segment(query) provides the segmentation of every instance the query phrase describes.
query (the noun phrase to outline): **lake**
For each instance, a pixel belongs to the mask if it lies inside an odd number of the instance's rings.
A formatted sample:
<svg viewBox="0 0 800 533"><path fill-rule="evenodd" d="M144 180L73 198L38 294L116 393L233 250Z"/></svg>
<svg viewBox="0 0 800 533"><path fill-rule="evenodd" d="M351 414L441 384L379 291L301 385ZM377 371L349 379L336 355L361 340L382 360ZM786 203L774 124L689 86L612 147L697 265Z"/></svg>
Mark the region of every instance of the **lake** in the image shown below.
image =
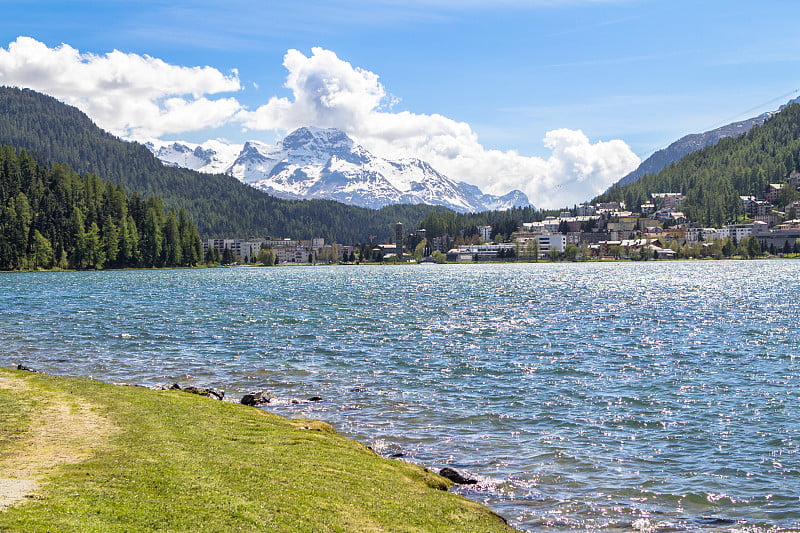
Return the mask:
<svg viewBox="0 0 800 533"><path fill-rule="evenodd" d="M223 388L234 400L253 390L269 389L277 399L266 408L284 416L326 419L340 432L382 453L438 469L449 465L480 481L455 490L496 510L518 528L531 531L773 531L800 527L800 367L799 350L800 262L787 260L617 263L297 267L95 272L11 273L0 275L0 366L23 364L48 373L146 385L174 382Z"/></svg>

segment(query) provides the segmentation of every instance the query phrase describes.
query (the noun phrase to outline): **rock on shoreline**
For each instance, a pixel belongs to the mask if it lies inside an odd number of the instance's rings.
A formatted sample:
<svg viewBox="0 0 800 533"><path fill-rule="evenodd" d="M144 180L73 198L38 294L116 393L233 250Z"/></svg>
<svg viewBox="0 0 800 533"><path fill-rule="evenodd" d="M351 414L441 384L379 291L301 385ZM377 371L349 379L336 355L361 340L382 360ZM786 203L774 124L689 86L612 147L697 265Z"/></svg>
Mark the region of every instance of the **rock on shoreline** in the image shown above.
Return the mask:
<svg viewBox="0 0 800 533"><path fill-rule="evenodd" d="M225 394L223 390L218 388L204 388L193 386L182 387L178 382L161 385L154 388L157 390L179 390L185 392L207 397L218 400L223 400Z"/></svg>
<svg viewBox="0 0 800 533"><path fill-rule="evenodd" d="M446 467L439 470L439 475L448 479L452 481L457 484L470 485L476 484L479 482L475 479L466 477L456 470L450 467Z"/></svg>

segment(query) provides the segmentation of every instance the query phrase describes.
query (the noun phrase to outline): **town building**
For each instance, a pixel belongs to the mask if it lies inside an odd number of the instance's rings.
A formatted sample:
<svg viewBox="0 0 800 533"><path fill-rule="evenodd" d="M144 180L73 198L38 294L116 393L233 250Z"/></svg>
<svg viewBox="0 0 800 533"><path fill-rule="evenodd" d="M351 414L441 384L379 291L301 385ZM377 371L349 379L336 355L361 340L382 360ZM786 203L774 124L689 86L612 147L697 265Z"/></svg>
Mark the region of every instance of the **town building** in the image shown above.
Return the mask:
<svg viewBox="0 0 800 533"><path fill-rule="evenodd" d="M672 192L668 193L651 193L651 197L655 202L660 204L660 208L662 209L674 210L678 208L684 197L683 193L677 193Z"/></svg>
<svg viewBox="0 0 800 533"><path fill-rule="evenodd" d="M564 251L566 247L567 241L566 235L560 234L548 234L538 236L537 239L539 242L539 251L541 255L548 255L553 250L560 252Z"/></svg>
<svg viewBox="0 0 800 533"><path fill-rule="evenodd" d="M491 238L492 226L488 225L489 226L477 226L478 234L484 243L491 243Z"/></svg>
<svg viewBox="0 0 800 533"><path fill-rule="evenodd" d="M447 252L447 260L457 262L496 260L500 257L501 252L506 257L517 257L519 254L519 245L512 243L494 243L490 244L466 245L452 249Z"/></svg>
<svg viewBox="0 0 800 533"><path fill-rule="evenodd" d="M688 242L709 242L722 239L719 230L716 228L711 228L691 227L686 229L685 234L685 240Z"/></svg>
<svg viewBox="0 0 800 533"><path fill-rule="evenodd" d="M753 223L745 224L731 224L719 229L719 234L722 239L726 238L730 238L738 242L747 237L755 235L761 235L768 233L767 224L759 221L754 221Z"/></svg>
<svg viewBox="0 0 800 533"><path fill-rule="evenodd" d="M246 240L240 239L209 239L203 242L204 253L211 249L215 249L221 254L227 249L231 251L240 262L247 263L254 262L262 248L268 248L273 250L279 263L312 263L318 261L321 253L325 246L324 238L315 238L307 240L279 239L266 238L262 239L252 237Z"/></svg>
<svg viewBox="0 0 800 533"><path fill-rule="evenodd" d="M625 204L622 202L611 201L613 202L603 202L596 204L595 209L597 213L609 213L619 211L625 209Z"/></svg>
<svg viewBox="0 0 800 533"><path fill-rule="evenodd" d="M454 243L453 239L449 237L449 235L445 234L442 236L432 238L432 244L433 250L439 251L445 253L452 248Z"/></svg>
<svg viewBox="0 0 800 533"><path fill-rule="evenodd" d="M396 256L401 259L403 255L403 246L404 236L403 227L403 223L397 222L395 225L395 236Z"/></svg>
<svg viewBox="0 0 800 533"><path fill-rule="evenodd" d="M778 196L784 184L776 183L769 183L765 191L764 196L765 200L774 204L778 201Z"/></svg>
<svg viewBox="0 0 800 533"><path fill-rule="evenodd" d="M640 205L640 212L644 215L648 215L654 213L656 210L656 206L652 203L646 203Z"/></svg>

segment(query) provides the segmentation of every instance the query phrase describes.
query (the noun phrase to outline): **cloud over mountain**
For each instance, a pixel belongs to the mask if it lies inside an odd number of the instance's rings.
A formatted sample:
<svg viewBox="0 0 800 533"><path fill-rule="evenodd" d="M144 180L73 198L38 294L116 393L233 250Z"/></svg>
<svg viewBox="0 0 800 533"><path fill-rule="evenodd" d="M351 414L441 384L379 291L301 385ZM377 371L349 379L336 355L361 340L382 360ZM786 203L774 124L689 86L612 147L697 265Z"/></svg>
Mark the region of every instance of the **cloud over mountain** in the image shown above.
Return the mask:
<svg viewBox="0 0 800 533"><path fill-rule="evenodd" d="M397 100L387 92L376 74L340 59L333 51L313 47L310 57L297 50L288 50L282 62L288 73L285 85L292 97L273 97L254 110L247 109L234 97L212 97L219 94L244 90L236 70L227 75L212 67L190 67L171 65L158 58L114 51L103 55L82 53L66 44L51 48L29 37L20 37L0 51L0 84L32 88L50 94L83 110L101 126L123 137L145 139L206 129L234 123L253 131L289 131L305 126L340 128L373 153L391 159L413 157L425 160L451 178L475 184L488 193L503 194L514 188L524 191L538 207L558 207L583 201L598 194L639 164L639 159L622 140L592 143L581 131L561 129L548 132L542 142L553 153L546 158L524 156L515 151L485 149L471 125L437 114L421 114L391 110Z"/></svg>
<svg viewBox="0 0 800 533"><path fill-rule="evenodd" d="M333 52L315 47L311 56L307 57L297 50L289 50L285 55L283 64L289 72L285 86L293 92L294 100L274 97L253 112L242 111L239 116L246 127L259 130L285 129L291 130L308 125L320 127L339 127L345 124L361 124L368 120L386 97L385 91L376 74L354 67L338 58Z"/></svg>
<svg viewBox="0 0 800 533"><path fill-rule="evenodd" d="M548 159L522 156L516 151L489 150L481 145L476 134L469 125L437 114L429 115L390 111L391 100L377 75L342 60L331 51L315 47L309 57L296 50L289 50L283 63L289 72L285 87L292 91L293 98L274 98L254 111L241 111L239 117L245 126L255 130L292 129L309 124L343 129L367 148L385 157L417 157L427 161L448 175L477 185L496 194L520 188L539 206L556 207L583 201L600 193L618 178L638 165L639 159L622 140L592 143L581 131L561 129L546 133L544 145L553 151Z"/></svg>

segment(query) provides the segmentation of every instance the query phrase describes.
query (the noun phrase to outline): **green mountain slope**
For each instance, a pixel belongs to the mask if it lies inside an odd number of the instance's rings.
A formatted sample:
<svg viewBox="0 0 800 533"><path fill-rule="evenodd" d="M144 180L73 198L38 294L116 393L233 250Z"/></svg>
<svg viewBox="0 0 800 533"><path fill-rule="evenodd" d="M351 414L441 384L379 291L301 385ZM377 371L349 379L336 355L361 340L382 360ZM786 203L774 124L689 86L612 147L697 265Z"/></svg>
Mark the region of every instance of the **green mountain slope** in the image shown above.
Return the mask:
<svg viewBox="0 0 800 533"><path fill-rule="evenodd" d="M632 183L614 186L602 195L596 198L594 202L620 201L625 202L629 209L637 210L639 205L648 201L650 193L667 192L679 192L685 195L681 208L691 220L707 225L720 226L733 220L743 211L739 195L761 195L768 184L785 182L790 173L800 169L800 104L791 104L760 126L755 126L746 134L739 137L721 139L718 144L694 152L657 173L647 175Z"/></svg>
<svg viewBox="0 0 800 533"><path fill-rule="evenodd" d="M290 201L277 199L225 175L208 175L184 169L163 166L143 145L123 141L97 127L84 113L53 98L31 90L0 87L0 144L26 149L40 165L49 166L59 163L66 163L80 174L92 173L123 187L129 192L137 192L146 197L159 196L167 208L184 209L202 236L246 237L250 235L301 238L316 236L347 243L369 241L371 235L386 241L393 233L393 222L402 221L411 229L431 213L447 211L440 207L421 205L398 205L376 210L353 207L331 201Z"/></svg>

